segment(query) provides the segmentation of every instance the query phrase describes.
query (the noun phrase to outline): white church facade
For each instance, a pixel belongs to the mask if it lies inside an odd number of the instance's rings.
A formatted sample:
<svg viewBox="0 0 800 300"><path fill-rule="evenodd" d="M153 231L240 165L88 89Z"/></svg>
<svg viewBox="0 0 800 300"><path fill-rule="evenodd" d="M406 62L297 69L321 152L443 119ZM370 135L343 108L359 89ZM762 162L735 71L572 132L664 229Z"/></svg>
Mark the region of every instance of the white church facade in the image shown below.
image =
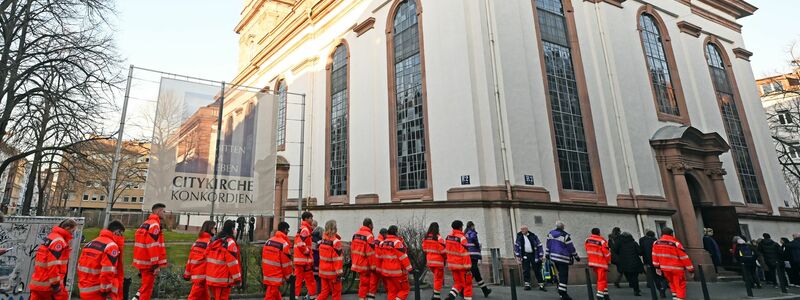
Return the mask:
<svg viewBox="0 0 800 300"><path fill-rule="evenodd" d="M489 248L499 248L502 257L512 257L512 237L523 223L541 237L560 219L576 240L582 240L594 226L608 233L613 226L640 236L644 230L673 226L697 263L711 263L702 250L702 227L715 228L721 247L729 246L731 235L759 236L766 231L779 238L800 230L800 216L783 203L789 197L774 150L737 19L753 14L757 9L743 0L362 0L248 0L235 30L240 36L239 74L231 83L268 89L279 95L278 150L288 168L288 180L279 184L287 201L278 201L276 215L290 217L296 215L297 189L302 179L304 204L321 222L335 218L344 237L356 231L363 217L372 217L378 227L437 221L446 229L453 219L476 222L487 256ZM302 162L300 148L301 124L304 136Z"/></svg>

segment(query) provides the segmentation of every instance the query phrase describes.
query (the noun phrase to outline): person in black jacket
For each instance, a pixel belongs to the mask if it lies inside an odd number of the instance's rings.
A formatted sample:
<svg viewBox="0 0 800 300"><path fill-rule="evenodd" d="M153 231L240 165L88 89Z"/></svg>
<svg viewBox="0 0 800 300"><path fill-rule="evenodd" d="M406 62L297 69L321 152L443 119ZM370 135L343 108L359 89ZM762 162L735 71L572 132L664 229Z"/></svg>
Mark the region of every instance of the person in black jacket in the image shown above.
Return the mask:
<svg viewBox="0 0 800 300"><path fill-rule="evenodd" d="M784 250L788 259L791 268L788 270L791 283L796 286L800 284L800 233L796 233L792 235L794 240L788 242L784 244Z"/></svg>
<svg viewBox="0 0 800 300"><path fill-rule="evenodd" d="M619 227L614 227L608 237L608 245L612 253L612 265L614 265L617 271L616 278L614 281L615 288L620 288L620 284L623 273L619 269L616 262L613 258L616 251L617 243L618 238L622 231ZM611 274L610 269L609 271L609 277Z"/></svg>
<svg viewBox="0 0 800 300"><path fill-rule="evenodd" d="M662 276L656 274L655 270L652 264L652 251L653 245L657 240L655 233L651 230L647 230L644 237L640 238L639 242L641 250L641 255L643 263L647 266L647 271L655 284L662 298L666 297L666 289L668 288L668 284ZM650 287L650 283L648 281L648 288Z"/></svg>
<svg viewBox="0 0 800 300"><path fill-rule="evenodd" d="M751 289L754 286L761 289L761 285L758 279L756 272L756 263L758 259L757 253L750 244L748 244L743 238L739 238L736 243L733 247L734 253L734 257L737 262L743 265L743 272L745 272L744 276L749 276L750 280L750 285Z"/></svg>
<svg viewBox="0 0 800 300"><path fill-rule="evenodd" d="M616 252L612 254L612 258L616 257L616 264L620 272L624 274L629 283L630 287L634 289L634 293L637 297L641 295L638 279L638 275L644 271L642 262L640 258L641 249L630 233L624 232L617 238Z"/></svg>
<svg viewBox="0 0 800 300"><path fill-rule="evenodd" d="M703 246L706 251L710 254L716 272L718 267L721 263L721 254L720 249L717 242L713 238L714 233L713 229L709 228L705 228L704 231L703 242Z"/></svg>
<svg viewBox="0 0 800 300"><path fill-rule="evenodd" d="M777 285L779 281L777 276L776 278L778 264L783 264L781 249L780 245L771 239L771 234L765 233L762 235L763 239L759 244L758 248L758 252L762 255L764 262L765 281L774 285ZM782 274L778 274L778 276L785 276Z"/></svg>

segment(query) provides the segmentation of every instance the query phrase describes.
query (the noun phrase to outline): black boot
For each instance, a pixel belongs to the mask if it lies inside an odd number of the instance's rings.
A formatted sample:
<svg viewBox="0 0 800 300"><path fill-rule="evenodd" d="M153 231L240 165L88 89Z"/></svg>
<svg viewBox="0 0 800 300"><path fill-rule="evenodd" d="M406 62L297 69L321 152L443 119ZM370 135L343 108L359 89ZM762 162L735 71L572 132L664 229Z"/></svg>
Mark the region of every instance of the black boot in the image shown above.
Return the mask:
<svg viewBox="0 0 800 300"><path fill-rule="evenodd" d="M531 284L529 282L525 282L524 285L524 290L531 290Z"/></svg>
<svg viewBox="0 0 800 300"><path fill-rule="evenodd" d="M540 283L539 286L539 290L542 291L546 292L547 291L544 284Z"/></svg>
<svg viewBox="0 0 800 300"><path fill-rule="evenodd" d="M486 286L485 286L481 287L481 288L484 295L484 297L488 297L491 294L492 290Z"/></svg>
<svg viewBox="0 0 800 300"><path fill-rule="evenodd" d="M455 300L458 293L457 291L451 289L451 291L450 291L445 299L448 300Z"/></svg>
<svg viewBox="0 0 800 300"><path fill-rule="evenodd" d="M564 292L560 294L560 299L563 300L572 300L572 298L565 292Z"/></svg>

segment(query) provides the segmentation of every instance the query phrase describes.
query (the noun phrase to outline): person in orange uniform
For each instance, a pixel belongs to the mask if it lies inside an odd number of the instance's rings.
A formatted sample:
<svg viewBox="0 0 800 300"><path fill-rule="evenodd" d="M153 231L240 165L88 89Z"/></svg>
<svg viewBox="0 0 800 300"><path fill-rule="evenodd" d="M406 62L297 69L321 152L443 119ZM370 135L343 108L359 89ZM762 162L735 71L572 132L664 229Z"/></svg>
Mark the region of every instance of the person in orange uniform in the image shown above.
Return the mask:
<svg viewBox="0 0 800 300"><path fill-rule="evenodd" d="M225 300L229 299L231 288L241 284L240 253L234 237L234 229L237 223L233 220L226 220L221 231L213 239L206 253L206 284L209 288L211 296L216 300Z"/></svg>
<svg viewBox="0 0 800 300"><path fill-rule="evenodd" d="M433 274L433 295L432 299L441 299L441 291L444 280L444 269L446 257L445 251L446 243L440 234L439 224L436 222L431 223L423 240L422 247L426 257L426 264Z"/></svg>
<svg viewBox="0 0 800 300"><path fill-rule="evenodd" d="M119 293L123 288L123 282L118 275L121 271L121 264L122 258L120 248L116 241L119 240L125 230L124 226L120 221L116 220L109 223L106 229L101 230L99 236L85 245L80 256L77 269L78 283L80 294L80 299L87 300L105 300L110 298L114 300L121 300Z"/></svg>
<svg viewBox="0 0 800 300"><path fill-rule="evenodd" d="M351 262L352 260L351 270L357 272L359 275L358 300L371 299L375 299L375 295L377 290L377 280L372 280L376 275L375 254L375 239L372 232L373 228L373 221L369 218L365 218L362 223L362 227L353 235L351 243Z"/></svg>
<svg viewBox="0 0 800 300"><path fill-rule="evenodd" d="M452 230L451 234L446 237L446 246L445 251L447 259L447 267L451 270L454 282L454 284L446 299L451 300L455 299L460 294L466 300L471 300L473 295L471 268L471 260L467 246L468 242L463 230L464 224L461 220L456 220L451 223Z"/></svg>
<svg viewBox="0 0 800 300"><path fill-rule="evenodd" d="M205 279L206 265L206 252L209 246L211 239L216 232L215 228L216 222L208 220L203 223L197 240L192 245L187 263L185 267L185 271L183 276L184 280L192 281L192 287L188 299L191 300L206 300L210 299Z"/></svg>
<svg viewBox="0 0 800 300"><path fill-rule="evenodd" d="M152 205L151 214L148 218L137 230L134 237L133 260L133 266L139 270L141 278L141 287L132 299L135 300L150 300L156 277L161 267L165 267L167 263L166 250L161 225L161 221L164 217L166 205L159 203Z"/></svg>
<svg viewBox="0 0 800 300"><path fill-rule="evenodd" d="M374 292L376 296L380 285L383 284L385 290L387 285L379 270L382 264L382 260L378 254L380 247L383 242L388 234L388 228L380 228L379 232L374 241L374 248L376 253L373 257L373 264L375 267L375 272L372 274L374 275L370 283L371 288Z"/></svg>
<svg viewBox="0 0 800 300"><path fill-rule="evenodd" d="M343 262L341 238L337 233L338 231L336 221L330 220L325 223L325 230L323 234L323 239L319 242L320 262L319 274L321 279L321 290L318 300L325 300L329 299L336 300L340 300L342 292L342 284L341 277L343 273Z"/></svg>
<svg viewBox="0 0 800 300"><path fill-rule="evenodd" d="M591 235L587 238L584 245L588 256L588 265L595 272L597 279L597 299L610 299L608 295L608 287L607 276L609 264L611 261L611 253L607 242L600 234L600 228L593 228L591 231Z"/></svg>
<svg viewBox="0 0 800 300"><path fill-rule="evenodd" d="M664 276L668 282L673 295L673 299L677 299L681 300L686 299L686 280L684 271L694 272L694 267L685 250L681 243L673 236L673 230L668 227L662 228L662 237L653 244L652 253L653 266L659 276Z"/></svg>
<svg viewBox="0 0 800 300"><path fill-rule="evenodd" d="M287 235L290 227L287 222L280 222L278 226L278 231L267 241L262 249L262 281L266 288L265 300L282 300L282 296L280 290L280 286L285 282L290 281L293 275L292 268L291 246Z"/></svg>
<svg viewBox="0 0 800 300"><path fill-rule="evenodd" d="M30 300L64 300L68 299L68 291L65 289L64 282L68 269L68 265L70 253L70 243L72 239L74 230L77 228L77 223L71 219L65 219L58 225L53 227L52 231L38 248L35 257L35 265L31 280L29 284L31 292Z"/></svg>
<svg viewBox="0 0 800 300"><path fill-rule="evenodd" d="M407 253L407 249L404 243L397 235L398 227L393 225L388 228L386 237L377 250L377 256L382 263L376 268L384 279L387 291L387 299L398 299L405 300L408 296L410 287L408 280L408 274L412 269Z"/></svg>
<svg viewBox="0 0 800 300"><path fill-rule="evenodd" d="M312 240L311 236L313 229L312 225L313 219L313 214L307 211L302 213L301 217L302 221L301 225L295 238L294 247L294 257L293 257L295 281L295 297L300 298L301 293L304 282L308 292L309 299L316 299L317 294L316 283L313 272L313 265Z"/></svg>

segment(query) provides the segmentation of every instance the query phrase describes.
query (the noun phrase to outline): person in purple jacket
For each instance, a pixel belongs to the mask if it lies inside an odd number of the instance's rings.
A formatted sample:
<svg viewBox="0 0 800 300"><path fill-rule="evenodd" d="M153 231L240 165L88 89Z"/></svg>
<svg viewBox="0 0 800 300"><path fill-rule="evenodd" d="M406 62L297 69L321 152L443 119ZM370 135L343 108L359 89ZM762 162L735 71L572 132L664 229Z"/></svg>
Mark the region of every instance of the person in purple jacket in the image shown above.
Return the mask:
<svg viewBox="0 0 800 300"><path fill-rule="evenodd" d="M545 256L554 263L558 272L558 292L561 300L569 300L573 299L567 294L567 287L569 275L569 267L575 261L580 261L570 236L565 230L565 224L561 221L557 221L555 225L557 227L548 234L545 249Z"/></svg>
<svg viewBox="0 0 800 300"><path fill-rule="evenodd" d="M545 286L545 282L542 275L543 250L543 246L538 237L532 232L530 232L527 225L522 225L520 228L520 232L517 233L514 248L515 255L517 262L522 264L523 271L524 287L525 290L531 290L531 269L532 269L538 284L541 291L546 291Z"/></svg>
<svg viewBox="0 0 800 300"><path fill-rule="evenodd" d="M481 252L481 248L477 232L475 229L475 225L472 221L468 221L466 226L465 235L467 239L467 251L469 252L471 259L471 272L474 279L482 291L485 297L488 297L491 291L483 280L479 268L479 264L482 258Z"/></svg>

